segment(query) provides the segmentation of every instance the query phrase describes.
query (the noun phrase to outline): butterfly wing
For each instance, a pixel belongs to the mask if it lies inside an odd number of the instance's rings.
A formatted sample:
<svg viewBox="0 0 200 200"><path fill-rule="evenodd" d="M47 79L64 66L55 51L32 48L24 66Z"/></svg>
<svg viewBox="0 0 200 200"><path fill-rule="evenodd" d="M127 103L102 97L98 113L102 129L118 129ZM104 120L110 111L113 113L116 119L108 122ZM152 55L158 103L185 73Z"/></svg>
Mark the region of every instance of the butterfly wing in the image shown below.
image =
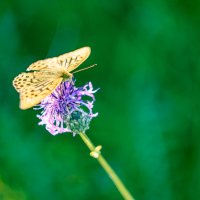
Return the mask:
<svg viewBox="0 0 200 200"><path fill-rule="evenodd" d="M37 61L31 64L27 69L27 71L34 70L38 70L55 69L55 67L63 67L63 66L67 67L68 72L70 72L75 69L86 60L89 56L91 52L91 51L90 47L84 47L68 53L66 53L57 57L50 58L42 60Z"/></svg>
<svg viewBox="0 0 200 200"><path fill-rule="evenodd" d="M27 71L31 71L32 70L36 71L43 70L52 70L56 68L56 67L60 67L60 65L59 65L57 57L52 57L54 58L50 58L42 60L37 61L31 64L27 69Z"/></svg>
<svg viewBox="0 0 200 200"><path fill-rule="evenodd" d="M78 49L74 51L64 54L58 57L58 62L62 64L60 65L67 67L67 71L70 72L74 70L75 69L86 60L89 56L91 51L90 47L84 47L79 49Z"/></svg>
<svg viewBox="0 0 200 200"><path fill-rule="evenodd" d="M89 47L84 47L77 50L61 55L61 56L37 61L30 65L27 69L27 71L33 71L31 72L23 73L18 76L14 79L13 84L15 88L20 94L20 109L27 109L37 104L47 96L51 94L56 87L62 82L63 78L63 74L67 66L67 71L69 72L75 69L89 57L91 51Z"/></svg>
<svg viewBox="0 0 200 200"><path fill-rule="evenodd" d="M62 82L63 78L53 73L45 74L43 73L45 72L36 71L34 72L22 73L14 79L13 84L16 89L20 94L20 108L23 109L27 109L36 105L41 102L44 98L51 94L56 87Z"/></svg>
<svg viewBox="0 0 200 200"><path fill-rule="evenodd" d="M13 85L17 91L18 92L24 91L23 90L24 88L29 87L30 87L32 83L31 82L30 75L33 73L22 73L20 74L16 77L15 77L13 81Z"/></svg>

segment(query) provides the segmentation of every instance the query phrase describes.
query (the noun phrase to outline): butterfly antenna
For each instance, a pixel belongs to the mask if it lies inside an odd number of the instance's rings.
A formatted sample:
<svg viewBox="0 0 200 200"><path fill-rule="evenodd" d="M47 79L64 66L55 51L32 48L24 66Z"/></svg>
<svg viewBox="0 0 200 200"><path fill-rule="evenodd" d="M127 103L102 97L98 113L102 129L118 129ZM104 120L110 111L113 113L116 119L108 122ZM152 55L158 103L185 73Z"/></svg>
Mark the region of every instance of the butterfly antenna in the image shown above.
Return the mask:
<svg viewBox="0 0 200 200"><path fill-rule="evenodd" d="M97 66L97 64L94 64L94 65L81 69L74 72L73 73L73 74L87 69Z"/></svg>

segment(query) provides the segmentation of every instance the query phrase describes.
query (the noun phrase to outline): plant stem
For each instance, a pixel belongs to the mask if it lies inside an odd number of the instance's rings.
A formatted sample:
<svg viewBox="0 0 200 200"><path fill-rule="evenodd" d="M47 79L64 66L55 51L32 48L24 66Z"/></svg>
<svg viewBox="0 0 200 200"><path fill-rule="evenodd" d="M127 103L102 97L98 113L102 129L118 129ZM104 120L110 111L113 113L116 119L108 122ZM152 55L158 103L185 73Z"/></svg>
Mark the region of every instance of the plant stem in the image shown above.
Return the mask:
<svg viewBox="0 0 200 200"><path fill-rule="evenodd" d="M102 167L106 172L113 182L118 190L121 194L125 200L134 200L134 199L124 185L120 179L107 162L104 158L100 153L100 151L99 151L101 147L99 146L95 147L86 134L82 133L79 133L80 136L84 142L90 150L91 151L90 155L97 159L100 164Z"/></svg>

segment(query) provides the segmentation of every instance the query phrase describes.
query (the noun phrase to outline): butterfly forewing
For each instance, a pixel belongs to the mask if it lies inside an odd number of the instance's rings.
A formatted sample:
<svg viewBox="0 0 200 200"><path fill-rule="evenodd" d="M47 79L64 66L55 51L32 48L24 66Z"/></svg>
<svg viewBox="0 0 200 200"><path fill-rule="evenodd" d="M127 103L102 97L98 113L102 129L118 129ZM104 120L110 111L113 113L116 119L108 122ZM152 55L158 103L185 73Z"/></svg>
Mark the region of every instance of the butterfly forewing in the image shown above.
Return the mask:
<svg viewBox="0 0 200 200"><path fill-rule="evenodd" d="M40 84L42 82L51 79L49 80L53 80L56 79L60 77L60 71L56 73L56 71L50 72L52 71L44 71L46 72L40 71L35 71L33 72L22 73L20 74L13 80L13 85L18 92L20 92L27 89L31 87L35 87L37 85L35 84Z"/></svg>
<svg viewBox="0 0 200 200"><path fill-rule="evenodd" d="M13 81L13 85L18 92L20 92L25 88L29 87L31 84L31 79L32 75L31 74L33 73L22 73L20 74L16 77L15 78Z"/></svg>
<svg viewBox="0 0 200 200"><path fill-rule="evenodd" d="M81 48L77 50L64 54L58 57L58 62L62 63L63 64L64 64L68 71L69 72L73 71L75 69L81 64L89 57L90 53L91 52L90 47L85 47Z"/></svg>

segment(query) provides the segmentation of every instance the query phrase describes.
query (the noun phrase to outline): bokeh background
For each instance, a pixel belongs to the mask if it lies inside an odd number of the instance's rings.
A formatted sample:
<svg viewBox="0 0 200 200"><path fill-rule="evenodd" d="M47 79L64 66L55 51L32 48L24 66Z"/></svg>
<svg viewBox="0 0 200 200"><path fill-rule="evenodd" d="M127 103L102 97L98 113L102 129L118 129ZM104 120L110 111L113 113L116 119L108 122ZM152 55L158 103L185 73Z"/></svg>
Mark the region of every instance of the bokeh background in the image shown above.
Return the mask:
<svg viewBox="0 0 200 200"><path fill-rule="evenodd" d="M0 4L0 148L0 200L62 200L66 199L75 200L101 199L110 200L123 199L103 170L94 159L89 156L89 151L78 136L74 137L70 134L52 136L42 126L38 126L37 111L30 110L21 111L18 106L19 102L18 95L12 86L13 78L28 67L33 61L62 54L84 46L91 46L92 54L82 67L97 63L98 67L76 74L77 86L92 81L95 88L101 88L96 95L95 112L99 112L99 116L92 121L90 130L86 132L94 143L103 145L103 154L124 182L127 187L137 200L195 200L200 198L200 108L199 104L200 68L200 2L195 0L185 1L176 0L172 1L110 0L92 0L79 1L51 0L47 1L3 0Z"/></svg>

